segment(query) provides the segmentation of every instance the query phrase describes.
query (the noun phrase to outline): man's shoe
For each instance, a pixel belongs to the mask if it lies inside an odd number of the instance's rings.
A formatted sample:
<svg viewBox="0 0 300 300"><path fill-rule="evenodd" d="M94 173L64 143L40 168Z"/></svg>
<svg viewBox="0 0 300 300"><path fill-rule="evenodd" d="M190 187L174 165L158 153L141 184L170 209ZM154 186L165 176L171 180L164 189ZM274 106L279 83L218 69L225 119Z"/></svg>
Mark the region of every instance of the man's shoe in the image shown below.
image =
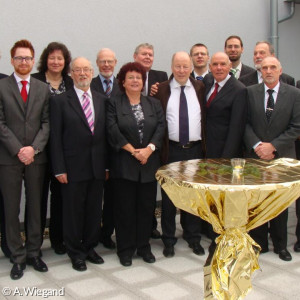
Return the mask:
<svg viewBox="0 0 300 300"><path fill-rule="evenodd" d="M119 257L119 258L121 265L126 266L124 267L128 267L132 265L132 258L129 256L122 256L124 257Z"/></svg>
<svg viewBox="0 0 300 300"><path fill-rule="evenodd" d="M20 279L23 275L23 270L25 270L26 266L26 264L24 263L14 263L12 268L10 274L11 279L15 280Z"/></svg>
<svg viewBox="0 0 300 300"><path fill-rule="evenodd" d="M82 272L80 271L86 271L87 269L87 267L85 261L81 259L71 259L72 263L72 266L74 270Z"/></svg>
<svg viewBox="0 0 300 300"><path fill-rule="evenodd" d="M67 254L66 253L66 248L64 244L63 243L59 243L61 244L58 244L54 246L51 247L53 248L55 253L59 255Z"/></svg>
<svg viewBox="0 0 300 300"><path fill-rule="evenodd" d="M173 257L175 255L174 246L165 246L164 250L163 251L163 255L166 257Z"/></svg>
<svg viewBox="0 0 300 300"><path fill-rule="evenodd" d="M95 250L92 250L90 254L88 255L86 259L90 262L94 264L103 264L104 262L103 258L96 253Z"/></svg>
<svg viewBox="0 0 300 300"><path fill-rule="evenodd" d="M274 249L274 253L277 254L279 254L279 258L282 260L287 261L291 261L292 259L292 257L288 250L286 248L284 249L283 249L279 251L278 249Z"/></svg>
<svg viewBox="0 0 300 300"><path fill-rule="evenodd" d="M196 242L189 244L189 246L193 251L194 254L199 255L201 256L205 254L205 252L203 248L200 244L199 242Z"/></svg>
<svg viewBox="0 0 300 300"><path fill-rule="evenodd" d="M103 245L105 248L110 249L114 249L116 248L116 244L115 243L111 238L112 237L107 237L109 238L100 239L100 241Z"/></svg>
<svg viewBox="0 0 300 300"><path fill-rule="evenodd" d="M154 239L160 239L161 238L161 234L157 229L153 229L151 233L151 238Z"/></svg>
<svg viewBox="0 0 300 300"><path fill-rule="evenodd" d="M300 252L300 241L297 241L294 246L294 251L296 252Z"/></svg>
<svg viewBox="0 0 300 300"><path fill-rule="evenodd" d="M266 253L270 250L268 248L261 248L260 254Z"/></svg>
<svg viewBox="0 0 300 300"><path fill-rule="evenodd" d="M155 257L152 253L151 251L146 253L141 253L137 252L137 255L143 258L143 260L147 263L154 263L156 261Z"/></svg>
<svg viewBox="0 0 300 300"><path fill-rule="evenodd" d="M37 271L42 272L46 272L48 271L48 267L47 266L39 256L35 257L27 258L26 263L29 265L33 266L33 268Z"/></svg>

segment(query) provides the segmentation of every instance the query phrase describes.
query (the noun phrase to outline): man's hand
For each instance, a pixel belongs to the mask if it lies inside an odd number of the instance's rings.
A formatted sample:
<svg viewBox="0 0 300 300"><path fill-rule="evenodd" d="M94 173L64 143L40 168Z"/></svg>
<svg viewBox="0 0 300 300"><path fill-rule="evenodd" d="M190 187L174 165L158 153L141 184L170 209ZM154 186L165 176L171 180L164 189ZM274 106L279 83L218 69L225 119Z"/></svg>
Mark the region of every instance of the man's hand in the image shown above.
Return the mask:
<svg viewBox="0 0 300 300"><path fill-rule="evenodd" d="M255 153L262 159L269 160L274 159L275 156L274 153L276 150L274 146L270 143L261 142L255 149Z"/></svg>
<svg viewBox="0 0 300 300"><path fill-rule="evenodd" d="M67 173L62 173L64 174L57 175L55 176L58 181L63 184L67 184L68 182L67 177Z"/></svg>
<svg viewBox="0 0 300 300"><path fill-rule="evenodd" d="M150 92L150 96L152 96L156 95L157 91L158 93L158 88L159 82L157 82L151 86Z"/></svg>
<svg viewBox="0 0 300 300"><path fill-rule="evenodd" d="M31 164L34 160L34 158L35 152L32 146L25 146L27 147L22 147L19 151L18 156L19 160L26 165L27 165Z"/></svg>

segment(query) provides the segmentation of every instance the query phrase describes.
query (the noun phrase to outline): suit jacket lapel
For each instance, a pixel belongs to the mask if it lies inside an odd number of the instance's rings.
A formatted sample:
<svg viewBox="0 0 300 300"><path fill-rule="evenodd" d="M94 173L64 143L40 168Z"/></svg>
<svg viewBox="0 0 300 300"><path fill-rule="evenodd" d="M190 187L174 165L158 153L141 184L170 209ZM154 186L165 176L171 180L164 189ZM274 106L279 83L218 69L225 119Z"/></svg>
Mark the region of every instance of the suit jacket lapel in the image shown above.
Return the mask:
<svg viewBox="0 0 300 300"><path fill-rule="evenodd" d="M276 114L277 116L278 112L283 110L284 109L283 106L284 106L286 102L283 100L286 96L285 97L286 90L285 86L281 83L279 88L277 97L273 112L272 113L271 118L269 124L275 119L276 119Z"/></svg>
<svg viewBox="0 0 300 300"><path fill-rule="evenodd" d="M96 123L98 122L99 118L98 118L100 115L100 108L101 110L100 105L101 105L100 101L102 100L98 100L98 99L97 95L93 92L91 91L93 99L94 113L95 117L94 118L94 127L96 127Z"/></svg>
<svg viewBox="0 0 300 300"><path fill-rule="evenodd" d="M18 85L13 74L10 77L10 83L12 88L10 89L12 90L15 97L17 103L24 115L26 113L23 99L22 99Z"/></svg>

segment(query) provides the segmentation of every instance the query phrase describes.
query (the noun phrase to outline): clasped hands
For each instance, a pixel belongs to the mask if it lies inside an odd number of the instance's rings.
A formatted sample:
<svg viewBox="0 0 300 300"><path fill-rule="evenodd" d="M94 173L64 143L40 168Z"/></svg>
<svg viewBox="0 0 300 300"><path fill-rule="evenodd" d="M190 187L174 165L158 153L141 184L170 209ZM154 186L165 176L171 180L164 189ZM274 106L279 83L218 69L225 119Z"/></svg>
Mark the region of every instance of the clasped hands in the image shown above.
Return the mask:
<svg viewBox="0 0 300 300"><path fill-rule="evenodd" d="M22 147L19 151L19 153L17 154L20 161L26 165L30 165L34 160L35 151L34 150L32 146L25 146L27 147Z"/></svg>
<svg viewBox="0 0 300 300"><path fill-rule="evenodd" d="M274 153L276 150L274 146L270 143L261 142L255 149L255 153L259 156L259 158L267 160L270 160L275 158L275 154Z"/></svg>
<svg viewBox="0 0 300 300"><path fill-rule="evenodd" d="M150 147L146 147L146 148L137 149L136 148L132 154L137 160L139 160L142 165L144 165L146 164L149 157L152 153L152 149L151 151Z"/></svg>

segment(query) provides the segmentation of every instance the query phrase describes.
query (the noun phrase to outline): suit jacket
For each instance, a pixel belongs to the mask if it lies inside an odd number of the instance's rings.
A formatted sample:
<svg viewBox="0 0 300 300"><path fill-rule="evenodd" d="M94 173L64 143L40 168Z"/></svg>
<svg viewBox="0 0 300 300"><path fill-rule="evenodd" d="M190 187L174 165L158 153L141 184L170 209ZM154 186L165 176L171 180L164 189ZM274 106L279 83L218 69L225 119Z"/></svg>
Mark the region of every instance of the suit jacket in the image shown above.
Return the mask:
<svg viewBox="0 0 300 300"><path fill-rule="evenodd" d="M80 102L74 88L65 93L51 98L50 105L51 126L50 139L50 143L52 167L54 175L66 173L69 181L75 182L96 179L104 179L105 175L106 145L105 128L105 103L106 99L100 94L92 90L92 95L95 114L94 125L94 134L91 132Z"/></svg>
<svg viewBox="0 0 300 300"><path fill-rule="evenodd" d="M296 87L299 88L300 88L300 79L298 82L297 80Z"/></svg>
<svg viewBox="0 0 300 300"><path fill-rule="evenodd" d="M168 76L166 72L162 71L152 70L152 68L149 72L148 77L148 97L150 94L151 90L151 86L157 82L159 82L160 83L165 81L168 80Z"/></svg>
<svg viewBox="0 0 300 300"><path fill-rule="evenodd" d="M264 84L262 82L261 84L249 87L248 88L248 115L246 128L244 138L244 142L246 146L247 156L250 157L258 158L252 147L260 141L265 142L270 142L276 149L279 157L285 157L296 158L295 149L295 141L300 135L300 91L296 88L281 82L276 103L269 123L265 114L264 100L265 96Z"/></svg>
<svg viewBox="0 0 300 300"><path fill-rule="evenodd" d="M67 75L68 76L63 76L63 79L65 84L66 90L68 90L72 88L73 86L73 81L71 77ZM45 83L47 83L46 78L46 76L44 72L40 72L32 74L32 78L33 77L40 80L41 81Z"/></svg>
<svg viewBox="0 0 300 300"><path fill-rule="evenodd" d="M244 76L239 78L239 82L240 81L247 87L256 84L258 84L257 71L252 72ZM284 73L282 73L280 77L280 81L287 84L294 86L295 86L295 79L292 77Z"/></svg>
<svg viewBox="0 0 300 300"><path fill-rule="evenodd" d="M0 79L6 78L8 76L5 74L0 73Z"/></svg>
<svg viewBox="0 0 300 300"><path fill-rule="evenodd" d="M247 91L243 84L242 84L233 76L230 78L216 96L206 111L207 147L207 158L226 158L241 157L242 153L242 140L246 123L247 95ZM208 94L214 83L214 79L211 73L204 78L204 83L206 87L205 97Z"/></svg>
<svg viewBox="0 0 300 300"><path fill-rule="evenodd" d="M201 132L203 149L203 153L205 153L206 136L205 123L205 118L204 89L205 91L204 85L202 81L194 80L191 76L189 79L194 87L199 103L201 111ZM173 78L173 75L171 75L170 79L166 81L161 83L158 87L158 91L155 97L161 101L162 107L166 118L167 107L170 95L171 95L170 82ZM166 126L161 154L161 158L162 164L166 164L168 160L169 146L169 141L168 130L167 126Z"/></svg>
<svg viewBox="0 0 300 300"><path fill-rule="evenodd" d="M47 85L32 77L30 79L30 86L28 98L26 106L21 96L19 88L15 79L14 74L0 80L0 164L7 165L12 165L21 164L17 156L20 149L25 146L32 146L42 151L34 157L34 164L46 163L47 159L46 153L43 151L48 140L49 136L49 90Z"/></svg>
<svg viewBox="0 0 300 300"><path fill-rule="evenodd" d="M103 85L99 76L99 75L92 79L91 85L91 89L96 91L101 94L105 96L105 91L103 87ZM115 77L113 81L113 86L112 91L110 97L113 97L119 94L120 92L120 90L118 85L118 81Z"/></svg>
<svg viewBox="0 0 300 300"><path fill-rule="evenodd" d="M239 78L246 75L247 74L251 73L255 71L255 69L247 65L243 64L242 65L242 66Z"/></svg>
<svg viewBox="0 0 300 300"><path fill-rule="evenodd" d="M111 155L110 178L120 178L138 182L148 182L155 181L155 174L160 165L159 153L161 146L165 128L164 116L160 102L156 99L149 96L145 97L141 95L141 105L143 110L144 118L143 140L141 144L136 120L133 114L128 97L124 93L112 98L108 101L107 112L107 121L108 141L113 150ZM147 163L143 165L127 151L123 150L122 147L129 143L136 149L147 147L148 143L153 143L157 149L149 156Z"/></svg>

